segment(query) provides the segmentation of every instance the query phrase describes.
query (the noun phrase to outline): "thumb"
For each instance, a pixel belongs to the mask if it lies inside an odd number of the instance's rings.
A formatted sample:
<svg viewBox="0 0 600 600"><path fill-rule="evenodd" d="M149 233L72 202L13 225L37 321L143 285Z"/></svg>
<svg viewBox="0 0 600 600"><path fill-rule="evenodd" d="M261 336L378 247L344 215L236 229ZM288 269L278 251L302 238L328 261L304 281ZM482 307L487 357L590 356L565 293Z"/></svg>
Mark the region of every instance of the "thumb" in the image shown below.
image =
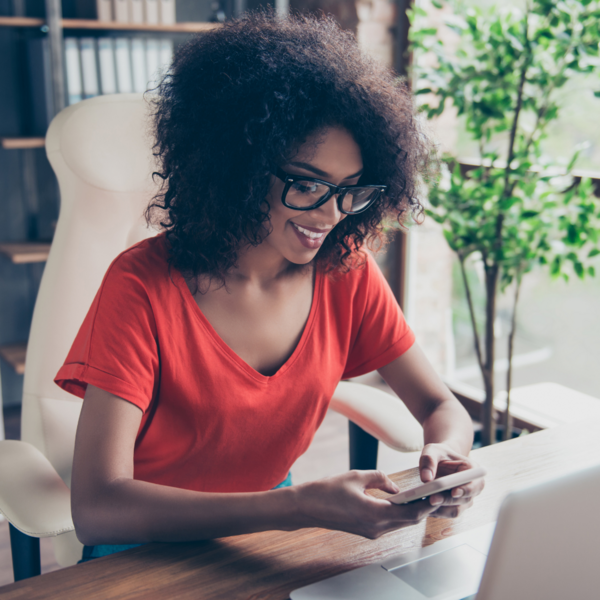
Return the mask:
<svg viewBox="0 0 600 600"><path fill-rule="evenodd" d="M394 494L400 491L394 482L386 475L382 471L376 470L362 472L363 478L362 482L365 489L377 489Z"/></svg>
<svg viewBox="0 0 600 600"><path fill-rule="evenodd" d="M419 462L419 467L421 479L424 483L431 481L436 478L438 464L441 457L439 451L433 446L426 446L423 450Z"/></svg>

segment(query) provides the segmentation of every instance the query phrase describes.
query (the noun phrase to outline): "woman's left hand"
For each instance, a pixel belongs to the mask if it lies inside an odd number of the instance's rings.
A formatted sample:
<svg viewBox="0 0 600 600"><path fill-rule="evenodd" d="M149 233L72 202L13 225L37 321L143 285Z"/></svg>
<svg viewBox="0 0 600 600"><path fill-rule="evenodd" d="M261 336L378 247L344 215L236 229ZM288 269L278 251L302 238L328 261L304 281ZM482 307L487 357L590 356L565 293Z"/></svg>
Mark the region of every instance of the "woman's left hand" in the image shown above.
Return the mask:
<svg viewBox="0 0 600 600"><path fill-rule="evenodd" d="M465 456L458 453L445 443L430 443L425 446L420 457L419 465L421 480L425 483L444 476L478 466L475 462ZM467 484L462 485L447 491L432 495L429 500L433 506L439 505L439 509L430 515L434 517L453 518L457 517L473 504L473 498L481 493L484 487L484 478L479 478Z"/></svg>

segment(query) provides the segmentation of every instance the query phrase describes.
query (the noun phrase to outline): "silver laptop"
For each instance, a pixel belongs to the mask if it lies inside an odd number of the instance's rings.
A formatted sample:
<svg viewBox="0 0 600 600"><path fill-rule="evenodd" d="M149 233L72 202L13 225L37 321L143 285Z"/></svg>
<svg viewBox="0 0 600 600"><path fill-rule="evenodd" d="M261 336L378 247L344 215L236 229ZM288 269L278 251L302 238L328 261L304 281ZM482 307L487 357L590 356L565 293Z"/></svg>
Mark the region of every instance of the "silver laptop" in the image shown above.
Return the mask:
<svg viewBox="0 0 600 600"><path fill-rule="evenodd" d="M511 493L502 503L496 527L491 524L420 549L408 552L384 562L363 567L293 591L289 596L293 600L476 600L592 600L600 598L600 472L600 465Z"/></svg>

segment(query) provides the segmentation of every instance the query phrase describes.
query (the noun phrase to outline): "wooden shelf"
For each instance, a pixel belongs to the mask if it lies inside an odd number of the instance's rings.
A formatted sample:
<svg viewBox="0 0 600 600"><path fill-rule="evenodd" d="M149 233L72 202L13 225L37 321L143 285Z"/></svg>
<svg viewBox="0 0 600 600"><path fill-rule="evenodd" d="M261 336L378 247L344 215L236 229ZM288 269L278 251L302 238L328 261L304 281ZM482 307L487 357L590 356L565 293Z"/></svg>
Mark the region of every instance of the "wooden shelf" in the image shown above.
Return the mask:
<svg viewBox="0 0 600 600"><path fill-rule="evenodd" d="M24 374L25 368L25 359L27 347L27 343L24 342L19 344L5 345L0 346L0 358L4 359L8 363L13 367L17 374Z"/></svg>
<svg viewBox="0 0 600 600"><path fill-rule="evenodd" d="M183 22L170 25L156 24L158 25L144 24L113 22L115 21L106 22L84 19L62 19L62 25L64 29L80 29L103 30L126 31L172 32L191 33L207 31L220 27L220 23L196 22Z"/></svg>
<svg viewBox="0 0 600 600"><path fill-rule="evenodd" d="M114 22L115 21L104 22L88 19L62 19L62 28L68 29L106 30L121 31L139 31L160 32L193 33L206 31L220 27L220 23L196 22L183 22L170 25L156 24L158 25ZM17 17L4 16L0 18L0 27L26 27L35 28L44 26L46 23L44 19L39 18Z"/></svg>
<svg viewBox="0 0 600 600"><path fill-rule="evenodd" d="M5 149L24 149L43 148L45 145L45 137L36 137L14 138L2 137L0 139L1 147Z"/></svg>
<svg viewBox="0 0 600 600"><path fill-rule="evenodd" d="M20 264L44 262L47 260L51 244L49 243L27 242L21 243L0 243L0 253L9 258L14 264Z"/></svg>
<svg viewBox="0 0 600 600"><path fill-rule="evenodd" d="M0 16L0 27L40 27L45 25L45 20L41 18L18 17L4 16Z"/></svg>

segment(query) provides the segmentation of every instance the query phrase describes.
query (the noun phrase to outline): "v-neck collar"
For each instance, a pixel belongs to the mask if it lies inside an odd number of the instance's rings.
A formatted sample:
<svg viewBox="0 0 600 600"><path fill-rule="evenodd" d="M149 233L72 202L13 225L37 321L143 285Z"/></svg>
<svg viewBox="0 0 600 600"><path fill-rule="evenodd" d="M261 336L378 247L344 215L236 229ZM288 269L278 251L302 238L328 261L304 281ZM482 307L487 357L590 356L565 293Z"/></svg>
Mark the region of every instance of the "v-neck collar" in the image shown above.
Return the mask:
<svg viewBox="0 0 600 600"><path fill-rule="evenodd" d="M200 324L216 345L235 365L252 378L262 383L267 383L283 376L292 366L300 355L310 335L316 316L320 299L323 274L315 264L315 270L312 301L310 311L300 339L293 352L284 364L271 376L264 375L252 367L230 348L216 331L202 311L191 293L183 276L178 269L172 267L173 280L180 292L187 307L195 316Z"/></svg>

